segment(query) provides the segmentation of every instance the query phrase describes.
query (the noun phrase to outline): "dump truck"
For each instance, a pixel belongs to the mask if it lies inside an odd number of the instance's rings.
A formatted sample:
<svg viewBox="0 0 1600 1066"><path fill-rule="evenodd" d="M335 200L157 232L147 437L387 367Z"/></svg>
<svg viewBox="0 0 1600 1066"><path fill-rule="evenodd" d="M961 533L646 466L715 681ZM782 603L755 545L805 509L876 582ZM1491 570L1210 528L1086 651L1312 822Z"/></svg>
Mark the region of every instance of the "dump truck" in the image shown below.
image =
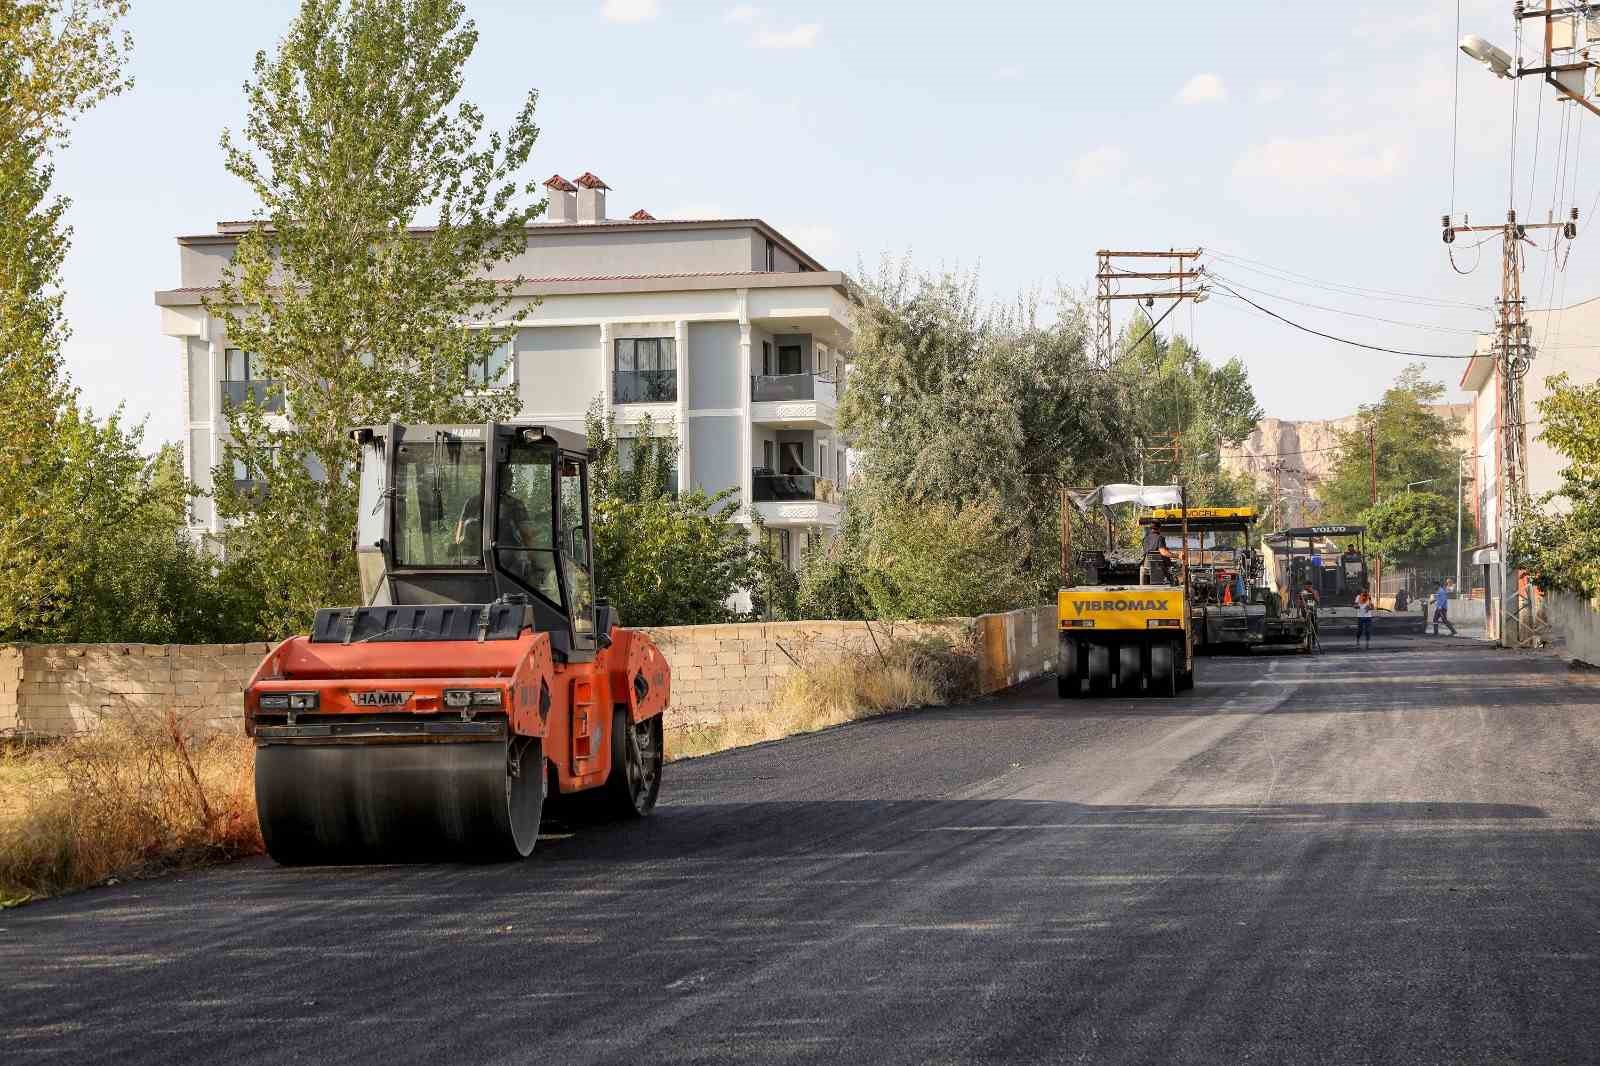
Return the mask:
<svg viewBox="0 0 1600 1066"><path fill-rule="evenodd" d="M1314 651L1317 630L1314 605L1301 596L1284 597L1264 583L1265 560L1252 541L1257 514L1253 507L1224 507L1154 508L1139 518L1141 527L1158 535L1172 553L1182 551L1187 561L1188 600L1195 646L1200 653L1235 653L1270 647L1292 647ZM1179 525L1187 525L1186 535Z"/></svg>
<svg viewBox="0 0 1600 1066"><path fill-rule="evenodd" d="M1058 595L1059 648L1057 666L1058 697L1070 699L1085 695L1172 696L1192 686L1194 647L1188 599L1188 585L1182 559L1148 558L1142 550L1116 550L1110 508L1120 504L1177 506L1180 535L1185 535L1183 490L1178 486L1117 485L1067 495L1084 514L1099 508L1105 513L1106 547L1071 553L1068 514L1062 508L1063 568L1073 561L1086 574L1084 584L1060 588Z"/></svg>
<svg viewBox="0 0 1600 1066"><path fill-rule="evenodd" d="M282 864L388 861L441 857L517 859L534 850L547 798L602 816L643 817L657 804L662 774L662 714L670 698L670 670L661 652L644 633L623 628L614 609L594 596L588 446L582 435L525 422L475 425L379 425L353 431L360 459L355 553L363 603L319 609L310 634L288 638L269 652L246 686L244 727L256 746L255 788L261 828L269 855Z"/></svg>

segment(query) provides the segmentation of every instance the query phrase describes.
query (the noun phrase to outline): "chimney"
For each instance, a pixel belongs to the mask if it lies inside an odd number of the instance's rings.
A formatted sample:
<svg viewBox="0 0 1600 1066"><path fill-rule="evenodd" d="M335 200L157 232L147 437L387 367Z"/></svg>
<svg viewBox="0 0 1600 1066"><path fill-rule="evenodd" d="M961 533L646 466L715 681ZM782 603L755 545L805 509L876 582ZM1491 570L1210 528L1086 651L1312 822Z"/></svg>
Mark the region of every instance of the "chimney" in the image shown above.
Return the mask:
<svg viewBox="0 0 1600 1066"><path fill-rule="evenodd" d="M548 205L544 217L545 221L559 223L571 223L577 220L576 202L577 187L559 174L554 174L544 183L548 196Z"/></svg>
<svg viewBox="0 0 1600 1066"><path fill-rule="evenodd" d="M578 186L577 201L578 221L582 223L602 222L606 220L605 193L609 188L600 178L590 172L585 172L576 181Z"/></svg>

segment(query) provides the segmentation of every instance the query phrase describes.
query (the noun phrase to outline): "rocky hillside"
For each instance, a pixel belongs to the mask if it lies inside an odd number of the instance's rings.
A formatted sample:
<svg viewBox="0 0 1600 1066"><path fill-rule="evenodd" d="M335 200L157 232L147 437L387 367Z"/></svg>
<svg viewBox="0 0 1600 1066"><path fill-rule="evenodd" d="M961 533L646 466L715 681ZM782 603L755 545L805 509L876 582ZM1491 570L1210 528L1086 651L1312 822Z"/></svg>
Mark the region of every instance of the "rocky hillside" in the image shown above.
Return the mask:
<svg viewBox="0 0 1600 1066"><path fill-rule="evenodd" d="M1252 475L1263 492L1277 493L1280 510L1268 515L1266 525L1278 528L1315 522L1319 516L1316 492L1319 482L1329 475L1337 455L1338 434L1359 428L1359 416L1353 415L1338 419L1293 421L1274 418L1261 419L1240 448L1225 448L1221 456L1224 470ZM1471 450L1471 404L1434 404L1435 412L1456 422L1456 446Z"/></svg>

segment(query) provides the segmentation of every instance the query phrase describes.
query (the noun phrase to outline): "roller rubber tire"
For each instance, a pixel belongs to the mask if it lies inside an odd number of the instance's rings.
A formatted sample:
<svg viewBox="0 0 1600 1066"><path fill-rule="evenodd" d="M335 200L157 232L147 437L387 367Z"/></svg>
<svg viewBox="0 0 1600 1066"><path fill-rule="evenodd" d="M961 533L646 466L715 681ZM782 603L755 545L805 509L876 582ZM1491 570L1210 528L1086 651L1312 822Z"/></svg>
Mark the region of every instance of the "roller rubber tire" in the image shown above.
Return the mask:
<svg viewBox="0 0 1600 1066"><path fill-rule="evenodd" d="M1078 698L1081 694L1083 673L1082 664L1082 651L1077 640L1070 638L1061 639L1057 675L1057 692L1059 698L1068 699Z"/></svg>
<svg viewBox="0 0 1600 1066"><path fill-rule="evenodd" d="M1142 646L1136 643L1125 643L1115 649L1117 655L1116 688L1121 695L1136 695L1141 691L1145 671Z"/></svg>
<svg viewBox="0 0 1600 1066"><path fill-rule="evenodd" d="M267 745L257 749L255 780L258 815L267 852L282 865L394 862L448 859L482 861L510 860L529 856L536 845L545 796L545 773L541 742L535 738L514 737L501 742L292 745Z"/></svg>
<svg viewBox="0 0 1600 1066"><path fill-rule="evenodd" d="M1155 697L1171 697L1176 695L1178 688L1177 650L1171 642L1161 641L1151 645L1150 651L1149 694Z"/></svg>
<svg viewBox="0 0 1600 1066"><path fill-rule="evenodd" d="M1101 642L1089 642L1087 649L1087 676L1090 695L1103 695L1109 691L1111 683L1111 646Z"/></svg>

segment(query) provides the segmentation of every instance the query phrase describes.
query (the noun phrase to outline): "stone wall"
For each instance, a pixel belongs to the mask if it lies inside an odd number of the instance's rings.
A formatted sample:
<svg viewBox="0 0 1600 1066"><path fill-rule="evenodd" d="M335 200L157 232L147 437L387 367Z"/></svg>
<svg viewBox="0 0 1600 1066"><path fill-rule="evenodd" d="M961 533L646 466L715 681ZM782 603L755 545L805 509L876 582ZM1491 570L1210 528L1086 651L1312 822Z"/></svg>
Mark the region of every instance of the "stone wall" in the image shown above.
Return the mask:
<svg viewBox="0 0 1600 1066"><path fill-rule="evenodd" d="M832 654L871 653L879 645L896 639L937 636L957 641L965 639L974 627L971 618L928 622L900 623L822 621L757 623L656 628L644 630L662 649L672 671L672 699L668 714L668 728L697 728L715 725L732 716L759 714L769 709L778 679L801 664Z"/></svg>
<svg viewBox="0 0 1600 1066"><path fill-rule="evenodd" d="M976 647L980 692L994 692L1039 675L1052 667L1057 640L1052 606L976 618L903 623L819 621L653 628L645 630L662 649L672 669L672 700L667 723L671 729L714 726L733 716L758 715L770 709L777 680L796 667L831 655L868 654L896 639L936 637ZM242 688L271 646L264 643L225 645L0 645L0 733L64 735L91 729L102 718L115 712L162 712L171 707L190 728L238 729L242 713Z"/></svg>
<svg viewBox="0 0 1600 1066"><path fill-rule="evenodd" d="M1058 645L1057 608L1052 605L978 617L975 627L979 660L979 691L985 693L996 692L1025 682L1054 668Z"/></svg>
<svg viewBox="0 0 1600 1066"><path fill-rule="evenodd" d="M1545 596L1546 611L1552 626L1565 640L1567 654L1571 659L1593 666L1600 666L1600 603L1585 600L1570 593L1556 592Z"/></svg>
<svg viewBox="0 0 1600 1066"><path fill-rule="evenodd" d="M107 714L175 710L189 728L238 729L243 709L242 689L271 646L265 643L221 645L66 644L0 646L0 731L47 735L63 735L88 730Z"/></svg>

